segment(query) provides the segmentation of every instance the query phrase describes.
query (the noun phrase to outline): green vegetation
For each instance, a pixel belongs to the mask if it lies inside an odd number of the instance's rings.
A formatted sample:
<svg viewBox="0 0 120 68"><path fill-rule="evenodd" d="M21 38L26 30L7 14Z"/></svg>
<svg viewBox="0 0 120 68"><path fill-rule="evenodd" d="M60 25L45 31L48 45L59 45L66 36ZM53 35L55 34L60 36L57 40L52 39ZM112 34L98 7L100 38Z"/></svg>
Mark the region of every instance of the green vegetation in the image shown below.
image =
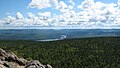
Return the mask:
<svg viewBox="0 0 120 68"><path fill-rule="evenodd" d="M0 43L0 48L2 48L8 51L11 51L15 53L19 56L25 58L29 60L32 58L33 59L39 60L42 63L46 64L48 63L52 65L53 67L54 68L120 68L120 37L98 37L96 38L91 38L73 39L68 39L59 41L45 42L30 41L20 40L1 40Z"/></svg>

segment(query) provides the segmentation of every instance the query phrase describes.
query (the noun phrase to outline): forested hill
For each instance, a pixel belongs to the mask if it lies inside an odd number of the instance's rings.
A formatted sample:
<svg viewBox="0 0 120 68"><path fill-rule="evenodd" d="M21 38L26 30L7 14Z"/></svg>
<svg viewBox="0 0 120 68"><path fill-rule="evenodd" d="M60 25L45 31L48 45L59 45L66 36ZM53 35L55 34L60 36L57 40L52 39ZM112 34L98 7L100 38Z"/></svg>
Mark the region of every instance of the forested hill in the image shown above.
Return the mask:
<svg viewBox="0 0 120 68"><path fill-rule="evenodd" d="M74 39L69 39L57 41L43 42L38 41L34 41L16 40L0 40L0 48L2 48L8 51L12 51L13 52L19 56L29 60L34 59L39 60L41 63L48 64L48 63L52 65L53 68L120 68L120 37L96 37L92 38L88 38Z"/></svg>

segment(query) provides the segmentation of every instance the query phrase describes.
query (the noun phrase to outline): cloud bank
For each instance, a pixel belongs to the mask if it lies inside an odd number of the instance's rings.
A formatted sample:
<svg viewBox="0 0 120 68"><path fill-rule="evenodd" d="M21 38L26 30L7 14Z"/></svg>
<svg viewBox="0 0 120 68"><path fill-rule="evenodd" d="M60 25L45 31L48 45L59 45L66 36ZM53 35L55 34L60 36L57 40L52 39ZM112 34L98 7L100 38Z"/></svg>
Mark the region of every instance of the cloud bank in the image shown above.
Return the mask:
<svg viewBox="0 0 120 68"><path fill-rule="evenodd" d="M90 28L120 28L120 1L118 0L118 2L116 3L108 3L110 4L103 3L99 1L98 2L94 2L94 0L85 0L81 3L78 5L75 4L74 0L68 0L68 1L70 4L65 3L64 1L50 0L32 0L29 5L30 8L39 9L54 8L54 10L60 11L62 13L58 14L54 14L52 15L51 11L44 12L40 12L36 14L31 13L33 12L27 12L28 16L27 18L25 17L19 12L16 13L16 17L11 16L5 17L7 18L0 19L0 27L9 26L40 26L45 27L43 26L52 27L67 27L71 28L72 27L85 28L89 29ZM74 10L76 9L80 11L78 11ZM76 6L78 7L75 7Z"/></svg>

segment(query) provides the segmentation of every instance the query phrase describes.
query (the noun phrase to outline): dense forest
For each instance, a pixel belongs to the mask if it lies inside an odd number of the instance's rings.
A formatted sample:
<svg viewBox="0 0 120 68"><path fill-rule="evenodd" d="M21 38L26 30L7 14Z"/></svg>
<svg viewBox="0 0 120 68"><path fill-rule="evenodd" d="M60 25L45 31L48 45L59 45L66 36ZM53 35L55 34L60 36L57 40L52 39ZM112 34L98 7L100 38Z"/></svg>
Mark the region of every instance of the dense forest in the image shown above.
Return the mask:
<svg viewBox="0 0 120 68"><path fill-rule="evenodd" d="M11 51L18 55L20 57L22 57L28 60L35 59L40 61L41 63L48 64L48 63L52 65L53 68L120 68L120 37L95 37L91 38L87 38L73 39L68 39L56 41L42 42L38 41L22 40L0 40L0 48L2 48L8 51Z"/></svg>

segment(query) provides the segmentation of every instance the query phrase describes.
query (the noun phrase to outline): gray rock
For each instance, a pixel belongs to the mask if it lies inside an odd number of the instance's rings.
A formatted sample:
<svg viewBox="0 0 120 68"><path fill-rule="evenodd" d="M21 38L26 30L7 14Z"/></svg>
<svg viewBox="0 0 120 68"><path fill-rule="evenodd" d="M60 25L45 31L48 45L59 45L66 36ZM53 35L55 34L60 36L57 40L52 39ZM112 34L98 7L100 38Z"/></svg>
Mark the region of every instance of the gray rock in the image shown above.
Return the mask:
<svg viewBox="0 0 120 68"><path fill-rule="evenodd" d="M13 62L9 62L9 67L7 68L25 68L25 66L21 65L20 65L17 63Z"/></svg>
<svg viewBox="0 0 120 68"><path fill-rule="evenodd" d="M4 66L5 67L9 68L10 66L9 67L9 62L7 61L0 61L0 64Z"/></svg>
<svg viewBox="0 0 120 68"><path fill-rule="evenodd" d="M11 52L12 53L7 53L7 52L0 48L0 68L52 68L52 66L48 64L46 65L41 64L38 60L34 60L28 61L27 60L22 58L18 58L15 54Z"/></svg>
<svg viewBox="0 0 120 68"><path fill-rule="evenodd" d="M1 56L0 57L0 61L5 61L5 57Z"/></svg>
<svg viewBox="0 0 120 68"><path fill-rule="evenodd" d="M15 62L19 64L20 65L25 65L27 62L27 60L22 58L18 58L13 52L9 53L8 52L7 58L6 56L5 60L11 62Z"/></svg>
<svg viewBox="0 0 120 68"><path fill-rule="evenodd" d="M0 64L0 68L8 68L4 66L5 65Z"/></svg>
<svg viewBox="0 0 120 68"><path fill-rule="evenodd" d="M7 56L6 61L16 61L18 57L13 53L11 52L12 53L8 53L8 58Z"/></svg>
<svg viewBox="0 0 120 68"><path fill-rule="evenodd" d="M4 50L0 48L0 56L3 57L8 57L8 55Z"/></svg>
<svg viewBox="0 0 120 68"><path fill-rule="evenodd" d="M41 64L38 60L32 60L28 62L27 63L25 67L26 68L45 68L45 66Z"/></svg>
<svg viewBox="0 0 120 68"><path fill-rule="evenodd" d="M47 64L45 68L52 68L52 66L48 64Z"/></svg>
<svg viewBox="0 0 120 68"><path fill-rule="evenodd" d="M0 68L24 68L26 67L22 65L17 64L19 63L14 62L2 61L0 61L0 63L1 67Z"/></svg>
<svg viewBox="0 0 120 68"><path fill-rule="evenodd" d="M21 58L17 58L16 62L20 65L25 65L28 61L25 59Z"/></svg>

